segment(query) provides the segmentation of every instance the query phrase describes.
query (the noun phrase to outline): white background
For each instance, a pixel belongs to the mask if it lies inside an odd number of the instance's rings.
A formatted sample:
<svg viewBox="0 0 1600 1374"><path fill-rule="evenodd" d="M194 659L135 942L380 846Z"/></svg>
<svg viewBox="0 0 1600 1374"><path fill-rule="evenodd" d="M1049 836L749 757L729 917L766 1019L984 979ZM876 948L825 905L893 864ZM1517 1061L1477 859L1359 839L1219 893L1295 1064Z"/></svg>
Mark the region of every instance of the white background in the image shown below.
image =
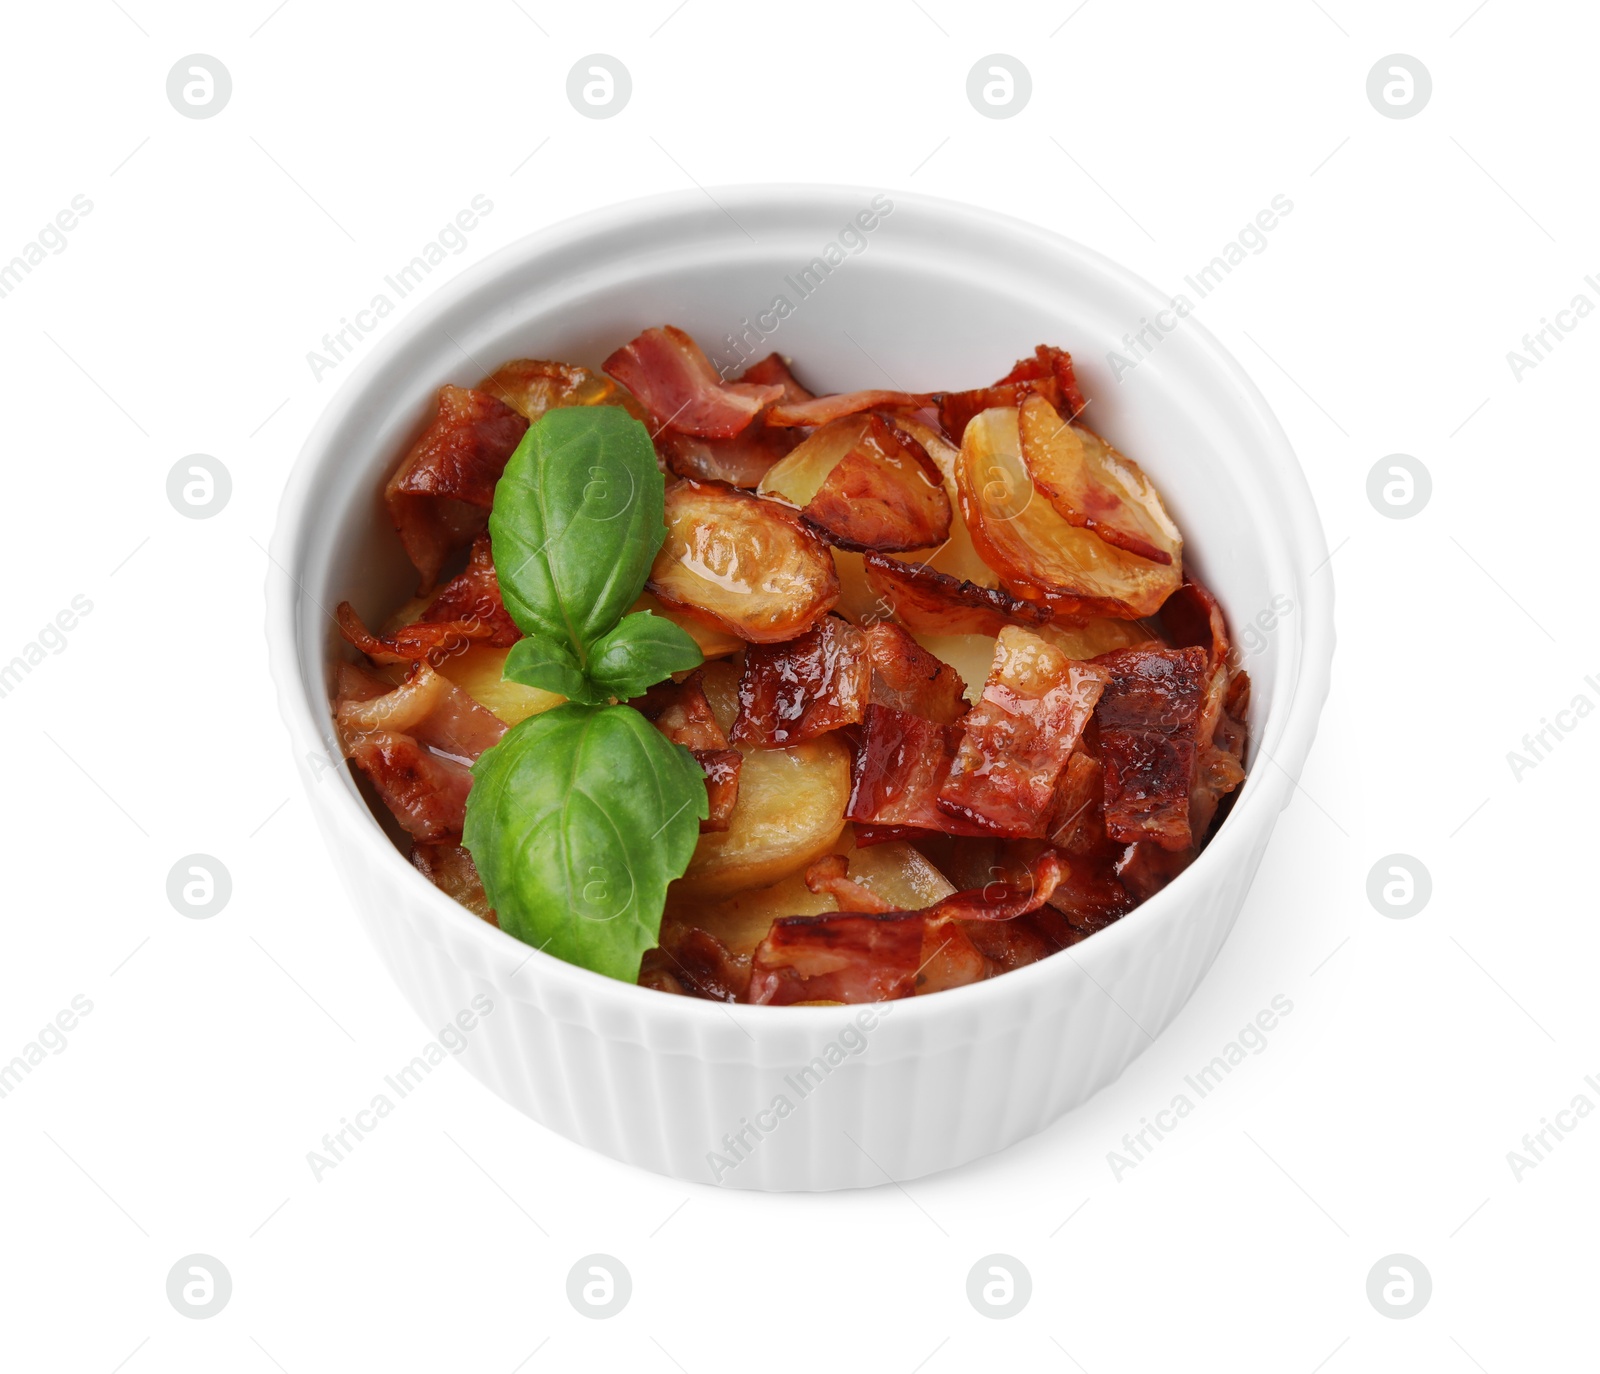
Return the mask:
<svg viewBox="0 0 1600 1374"><path fill-rule="evenodd" d="M2 262L80 193L94 209L0 305L0 362L7 377L5 661L81 593L94 609L0 704L7 765L9 893L0 981L0 1059L82 993L94 1009L0 1106L0 1363L17 1370L801 1370L1519 1370L1589 1361L1600 1123L1590 1117L1518 1181L1506 1155L1599 1074L1590 855L1597 720L1589 718L1519 782L1506 755L1600 671L1592 624L1596 318L1518 382L1505 355L1600 272L1592 149L1597 15L1576 5L1315 3L961 5L945 0L780 6L718 0L595 6L488 0L445 6L84 2L8 9ZM277 495L303 435L353 363L314 380L305 356L478 193L495 207L429 285L558 218L641 193L767 179L837 181L965 198L1056 228L1175 291L1280 192L1295 210L1198 311L1263 386L1299 449L1335 552L1340 652L1319 741L1230 942L1189 1007L1114 1087L1003 1156L904 1187L817 1197L736 1195L653 1177L583 1151L515 1114L452 1063L318 1182L305 1157L428 1039L360 936L305 807L263 663L262 589ZM1278 993L1295 1005L1266 1046L1120 1180L1106 1156ZM991 1251L1017 1256L1033 1274L1032 1303L1012 1321L985 1320L965 1300L967 1270ZM634 95L616 119L581 119L564 96L568 68L598 50L629 66ZM619 1317L587 1321L564 1296L572 1262L598 1250L627 1264L635 1293ZM1392 1251L1416 1256L1433 1275L1432 1302L1409 1321L1380 1316L1365 1296L1368 1269ZM967 70L996 51L1028 64L1033 100L1014 119L981 119L964 95ZM1380 118L1364 93L1369 68L1396 51L1428 65L1433 99L1415 119ZM235 1291L218 1317L188 1321L166 1299L168 1269L193 1251L222 1259ZM165 496L168 469L198 451L227 465L234 494L215 519L182 519ZM227 865L234 895L210 921L178 916L164 891L174 861L200 851ZM182 119L164 94L170 67L191 52L222 59L234 94L214 119ZM1368 469L1395 451L1421 459L1435 490L1420 516L1387 520L1367 500ZM1400 851L1432 872L1432 901L1411 920L1385 919L1366 898L1368 870Z"/></svg>

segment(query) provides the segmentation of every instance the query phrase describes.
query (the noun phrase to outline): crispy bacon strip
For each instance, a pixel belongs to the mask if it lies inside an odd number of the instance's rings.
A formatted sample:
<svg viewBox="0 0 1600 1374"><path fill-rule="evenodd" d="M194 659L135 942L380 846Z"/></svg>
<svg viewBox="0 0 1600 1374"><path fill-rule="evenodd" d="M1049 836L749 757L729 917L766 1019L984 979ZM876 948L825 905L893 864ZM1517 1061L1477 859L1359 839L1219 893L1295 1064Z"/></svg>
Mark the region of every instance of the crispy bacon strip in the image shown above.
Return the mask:
<svg viewBox="0 0 1600 1374"><path fill-rule="evenodd" d="M1075 660L1030 632L1008 625L997 639L995 658L980 701L963 720L961 740L947 780L938 793L938 807L995 834L1017 838L1045 836L1058 780L1107 682L1107 672L1089 663Z"/></svg>
<svg viewBox="0 0 1600 1374"><path fill-rule="evenodd" d="M770 428L758 418L732 438L720 439L681 434L669 429L660 431L655 438L656 449L667 469L676 476L706 481L724 482L740 488L754 489L773 465L787 455L800 440L795 431Z"/></svg>
<svg viewBox="0 0 1600 1374"><path fill-rule="evenodd" d="M1076 855L1104 841L1103 804L1103 768L1098 759L1078 747L1071 755L1058 780L1046 834L1053 846Z"/></svg>
<svg viewBox="0 0 1600 1374"><path fill-rule="evenodd" d="M781 404L791 405L813 400L815 395L796 379L787 361L776 351L754 363L736 378L736 382L762 386L779 385L784 389Z"/></svg>
<svg viewBox="0 0 1600 1374"><path fill-rule="evenodd" d="M797 638L775 644L755 644L747 648L739 688L739 712L731 732L734 742L769 747L784 747L860 721L869 693L872 672L862 631L831 614Z"/></svg>
<svg viewBox="0 0 1600 1374"><path fill-rule="evenodd" d="M729 740L718 722L703 687L704 671L697 669L678 683L669 679L655 685L643 696L629 703L654 723L669 739L690 749L705 772L711 814L699 824L702 832L727 830L737 798L743 755L729 747Z"/></svg>
<svg viewBox="0 0 1600 1374"><path fill-rule="evenodd" d="M1048 901L1068 874L1068 867L1053 850L1045 849L1033 859L1017 879L997 878L981 887L951 894L922 912L930 920L954 920L988 922L1004 922L1031 913Z"/></svg>
<svg viewBox="0 0 1600 1374"><path fill-rule="evenodd" d="M1077 384L1070 354L1053 346L1041 345L1036 348L1034 357L1020 360L1007 375L989 387L937 396L940 422L955 444L960 445L968 421L978 412L996 406L1014 407L1027 394L1042 394L1069 422L1082 412L1086 404Z"/></svg>
<svg viewBox="0 0 1600 1374"><path fill-rule="evenodd" d="M335 718L343 752L365 774L403 828L420 843L459 844L471 776L468 765L505 733L505 724L424 662L417 662L404 682L394 689L349 664L342 664Z"/></svg>
<svg viewBox="0 0 1600 1374"><path fill-rule="evenodd" d="M723 383L704 352L687 333L672 326L648 329L605 359L603 370L627 387L650 414L656 426L691 435L727 439L741 433L762 408L783 398L782 384Z"/></svg>
<svg viewBox="0 0 1600 1374"><path fill-rule="evenodd" d="M1048 623L1054 616L1049 606L1022 600L999 588L989 588L943 573L925 564L902 562L875 551L862 555L866 580L871 590L888 603L896 617L912 631L931 634L973 634L996 635L1009 623L1031 628Z"/></svg>
<svg viewBox="0 0 1600 1374"><path fill-rule="evenodd" d="M724 831L730 827L732 814L738 798L739 778L744 756L735 749L692 750L705 773L709 802L709 815L700 824L701 832Z"/></svg>
<svg viewBox="0 0 1600 1374"><path fill-rule="evenodd" d="M743 1001L750 981L750 958L733 953L709 932L668 915L662 922L659 946L644 953L638 981L640 985L671 993L731 1003Z"/></svg>
<svg viewBox="0 0 1600 1374"><path fill-rule="evenodd" d="M336 615L342 637L374 662L382 664L425 661L436 667L478 641L504 649L523 636L504 607L493 565L487 533L477 536L467 568L443 587L415 621L401 626L382 638L371 633L348 602L340 603Z"/></svg>
<svg viewBox="0 0 1600 1374"><path fill-rule="evenodd" d="M1210 678L1207 651L1198 647L1171 649L1142 646L1107 653L1094 660L1109 676L1096 713L1101 758L1105 768L1104 805L1107 831L1111 838L1126 843L1148 839L1168 851L1189 850L1197 837L1191 828L1190 795L1196 777L1197 739L1203 701Z"/></svg>
<svg viewBox="0 0 1600 1374"><path fill-rule="evenodd" d="M1070 862L1068 875L1050 897L1050 905L1062 913L1069 925L1085 934L1091 934L1112 924L1136 905L1136 901L1117 876L1114 865L1119 849L1110 845L1092 857L1074 857Z"/></svg>
<svg viewBox="0 0 1600 1374"><path fill-rule="evenodd" d="M893 905L863 885L849 878L847 856L840 854L830 854L817 859L805 869L804 880L807 889L816 894L828 894L835 897L840 912L882 914L895 910Z"/></svg>
<svg viewBox="0 0 1600 1374"><path fill-rule="evenodd" d="M858 846L930 832L972 836L990 833L983 827L941 809L936 800L948 776L960 735L960 726L944 725L888 706L869 704L864 711L861 743L854 760L851 796L844 815L859 824L856 831Z"/></svg>
<svg viewBox="0 0 1600 1374"><path fill-rule="evenodd" d="M1197 646L1207 649L1213 669L1227 662L1231 647L1224 617L1217 599L1187 571L1183 583L1164 601L1156 618L1167 641L1174 648Z"/></svg>
<svg viewBox="0 0 1600 1374"><path fill-rule="evenodd" d="M871 1002L893 1000L913 995L926 926L920 913L878 915L841 913L822 916L780 918L753 952L747 1002L782 1006L804 1001Z"/></svg>
<svg viewBox="0 0 1600 1374"><path fill-rule="evenodd" d="M342 695L336 707L336 722L342 739L377 730L409 734L434 751L471 762L501 738L508 727L500 719L423 661L413 665L404 683L381 695L360 700ZM342 678L361 671L344 664Z"/></svg>
<svg viewBox="0 0 1600 1374"><path fill-rule="evenodd" d="M887 551L930 548L948 539L953 511L939 469L920 444L906 432L877 415L869 415L860 438L831 469L802 513L834 545L860 551Z"/></svg>
<svg viewBox="0 0 1600 1374"><path fill-rule="evenodd" d="M768 415L768 423L776 427L805 426L819 426L862 411L884 408L901 408L916 409L929 404L934 398L929 394L887 390L864 390L848 393L830 394L792 403L787 401L774 406Z"/></svg>
<svg viewBox="0 0 1600 1374"><path fill-rule="evenodd" d="M423 661L436 665L462 652L476 640L488 638L488 627L480 621L416 623L400 627L390 635L380 638L372 633L348 602L341 602L336 611L336 619L342 638L376 664L385 665Z"/></svg>
<svg viewBox="0 0 1600 1374"><path fill-rule="evenodd" d="M385 503L407 554L420 573L420 593L431 589L448 553L471 542L486 526L495 486L511 454L528 428L527 419L489 393L446 385L440 390L436 417L404 459L385 487Z"/></svg>
<svg viewBox="0 0 1600 1374"><path fill-rule="evenodd" d="M411 863L427 878L448 895L492 925L498 925L497 915L490 906L480 877L470 852L462 846L415 843L412 850Z"/></svg>
<svg viewBox="0 0 1600 1374"><path fill-rule="evenodd" d="M419 843L457 844L460 840L471 776L466 765L427 750L413 736L378 730L354 736L346 744L346 755L365 774L400 825Z"/></svg>
<svg viewBox="0 0 1600 1374"><path fill-rule="evenodd" d="M1020 882L995 881L982 888L953 894L927 908L910 912L845 910L823 916L779 918L754 952L748 1001L781 1005L800 1001L827 1000L851 1003L897 999L916 993L918 972L945 944L964 941L973 925L1004 924L1039 910L1051 897L1067 871L1055 853L1047 850L1034 861ZM819 888L854 901L875 904L881 900L843 875L844 856L830 856L807 871L808 887L815 873ZM986 971L981 962L968 969L969 979Z"/></svg>
<svg viewBox="0 0 1600 1374"><path fill-rule="evenodd" d="M493 560L490 538L486 532L475 538L466 568L441 588L419 617L419 622L472 623L481 622L488 630L487 643L496 648L507 648L523 636L505 608Z"/></svg>
<svg viewBox="0 0 1600 1374"><path fill-rule="evenodd" d="M952 724L966 713L965 684L955 669L918 644L904 628L890 622L878 622L865 631L866 649L871 671L870 701L942 724Z"/></svg>

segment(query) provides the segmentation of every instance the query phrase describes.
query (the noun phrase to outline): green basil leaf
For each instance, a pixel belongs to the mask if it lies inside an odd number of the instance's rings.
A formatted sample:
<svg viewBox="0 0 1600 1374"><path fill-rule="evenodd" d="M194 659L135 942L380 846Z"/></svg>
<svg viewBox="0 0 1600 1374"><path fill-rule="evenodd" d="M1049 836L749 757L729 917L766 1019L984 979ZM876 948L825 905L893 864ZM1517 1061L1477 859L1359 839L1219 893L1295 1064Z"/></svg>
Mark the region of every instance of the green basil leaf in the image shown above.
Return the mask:
<svg viewBox="0 0 1600 1374"><path fill-rule="evenodd" d="M589 680L599 691L601 700L611 699L626 700L639 695L674 672L698 667L703 661L703 654L689 633L671 621L644 611L626 616L610 631L593 644L588 673Z"/></svg>
<svg viewBox="0 0 1600 1374"><path fill-rule="evenodd" d="M472 855L502 930L563 960L624 981L636 981L643 953L657 943L668 881L684 872L698 839L698 821L709 814L703 771L687 749L671 742L633 708L568 704L523 720L477 760L467 801L464 843Z"/></svg>
<svg viewBox="0 0 1600 1374"><path fill-rule="evenodd" d="M524 634L564 644L580 670L586 669L591 643L609 631L639 596L664 535L664 482L647 429L618 406L552 408L530 427L512 455L497 486L489 524L495 564L506 609Z"/></svg>
<svg viewBox="0 0 1600 1374"><path fill-rule="evenodd" d="M587 702L592 699L589 681L563 642L541 636L529 636L517 641L510 649L502 671L504 678L560 695L574 701ZM609 698L599 697L602 702Z"/></svg>

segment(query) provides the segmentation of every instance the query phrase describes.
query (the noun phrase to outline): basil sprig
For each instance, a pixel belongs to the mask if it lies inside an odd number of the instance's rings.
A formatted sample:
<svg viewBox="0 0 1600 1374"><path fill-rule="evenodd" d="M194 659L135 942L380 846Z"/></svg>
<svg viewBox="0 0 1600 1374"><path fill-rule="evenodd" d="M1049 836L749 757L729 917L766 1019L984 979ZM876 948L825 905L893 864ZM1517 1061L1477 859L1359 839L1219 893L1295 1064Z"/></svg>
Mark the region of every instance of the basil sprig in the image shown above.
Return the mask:
<svg viewBox="0 0 1600 1374"><path fill-rule="evenodd" d="M637 979L642 954L656 944L668 881L682 874L693 852L709 804L702 768L687 749L672 742L638 712L625 706L598 707L572 704L524 719L476 762L463 834L502 930L564 960L625 981Z"/></svg>
<svg viewBox="0 0 1600 1374"><path fill-rule="evenodd" d="M677 625L644 611L623 617L642 592L653 559L664 538L664 482L645 426L617 406L553 408L531 426L508 462L497 488L488 527L505 607L526 637L511 648L504 676L589 705L629 699L671 673L697 666L703 659L691 636Z"/></svg>
<svg viewBox="0 0 1600 1374"><path fill-rule="evenodd" d="M475 763L463 835L503 931L567 961L628 982L637 978L642 953L657 943L667 884L686 869L709 809L703 771L695 757L622 701L703 659L692 638L676 624L647 612L629 613L664 537L664 483L645 427L616 406L551 409L526 432L497 486L488 527L505 607L525 636L509 651L504 676L564 696L568 703L519 722Z"/></svg>

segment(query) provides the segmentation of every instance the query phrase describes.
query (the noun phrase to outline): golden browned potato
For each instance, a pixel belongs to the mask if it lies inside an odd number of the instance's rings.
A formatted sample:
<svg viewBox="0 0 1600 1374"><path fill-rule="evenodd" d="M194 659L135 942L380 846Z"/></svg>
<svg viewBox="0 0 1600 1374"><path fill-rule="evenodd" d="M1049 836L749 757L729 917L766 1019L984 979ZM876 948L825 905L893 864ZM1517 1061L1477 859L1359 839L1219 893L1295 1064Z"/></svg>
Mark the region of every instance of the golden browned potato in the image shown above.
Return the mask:
<svg viewBox="0 0 1600 1374"><path fill-rule="evenodd" d="M503 678L503 668L509 649L495 648L485 644L473 644L463 652L446 658L437 665L437 671L466 692L510 726L526 718L563 704L565 697Z"/></svg>
<svg viewBox="0 0 1600 1374"><path fill-rule="evenodd" d="M672 886L678 896L714 897L773 884L833 849L844 828L843 814L850 792L850 753L843 743L826 736L785 749L746 749L739 779L739 794L726 831L703 833L685 875Z"/></svg>

